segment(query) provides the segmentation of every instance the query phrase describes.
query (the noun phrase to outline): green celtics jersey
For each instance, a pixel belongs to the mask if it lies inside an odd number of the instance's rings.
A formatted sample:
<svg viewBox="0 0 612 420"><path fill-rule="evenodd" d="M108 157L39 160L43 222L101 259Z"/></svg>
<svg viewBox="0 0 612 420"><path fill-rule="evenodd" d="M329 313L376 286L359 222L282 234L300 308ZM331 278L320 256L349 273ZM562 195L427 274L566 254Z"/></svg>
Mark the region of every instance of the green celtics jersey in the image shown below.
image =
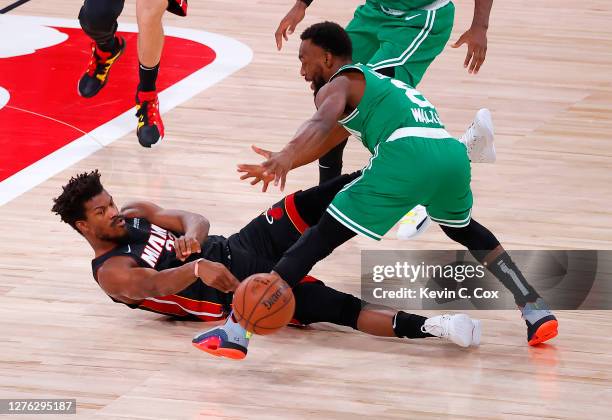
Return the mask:
<svg viewBox="0 0 612 420"><path fill-rule="evenodd" d="M400 11L407 11L421 8L433 3L435 0L375 0L374 2L379 4L387 8Z"/></svg>
<svg viewBox="0 0 612 420"><path fill-rule="evenodd" d="M362 64L343 65L329 80L344 72L357 70L363 73L366 85L360 103L348 116L338 121L349 132L361 141L372 154L378 144L392 138L407 137L422 137L447 138L451 137L446 131L433 105L414 88L398 80L382 75ZM424 127L426 130L417 130Z"/></svg>

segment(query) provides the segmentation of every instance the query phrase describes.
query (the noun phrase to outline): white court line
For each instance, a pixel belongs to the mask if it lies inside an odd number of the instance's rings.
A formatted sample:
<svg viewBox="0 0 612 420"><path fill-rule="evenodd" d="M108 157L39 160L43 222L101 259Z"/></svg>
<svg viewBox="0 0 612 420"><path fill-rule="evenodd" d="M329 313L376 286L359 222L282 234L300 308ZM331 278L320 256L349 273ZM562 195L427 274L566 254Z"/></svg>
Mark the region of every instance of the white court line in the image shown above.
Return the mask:
<svg viewBox="0 0 612 420"><path fill-rule="evenodd" d="M61 148L8 178L0 183L0 206L1 206L104 147L127 134L135 128L134 110L131 109ZM214 50L216 57L213 62L166 89L159 94L161 112L165 113L186 101L250 63L253 55L252 50L244 44L231 38L212 33L190 29L171 27L164 27L165 34L204 44ZM81 28L77 20L42 17L11 15L9 19L14 19L18 23L69 28ZM137 24L119 24L119 31L128 32L137 32Z"/></svg>
<svg viewBox="0 0 612 420"><path fill-rule="evenodd" d="M59 120L49 116L35 112L20 108L12 106L7 106L6 108L12 109L23 112L38 116L53 121L71 128L81 133L86 134L87 134L85 131L64 121Z"/></svg>

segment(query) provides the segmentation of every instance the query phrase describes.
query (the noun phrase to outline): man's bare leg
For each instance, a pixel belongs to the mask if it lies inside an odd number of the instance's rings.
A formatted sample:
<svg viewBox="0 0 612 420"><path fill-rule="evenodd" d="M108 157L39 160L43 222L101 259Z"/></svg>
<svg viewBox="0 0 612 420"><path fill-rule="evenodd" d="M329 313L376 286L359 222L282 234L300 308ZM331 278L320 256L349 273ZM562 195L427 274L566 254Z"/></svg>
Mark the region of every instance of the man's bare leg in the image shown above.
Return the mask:
<svg viewBox="0 0 612 420"><path fill-rule="evenodd" d="M156 89L156 83L164 41L164 33L162 23L162 17L168 5L167 0L137 0L136 5L137 19L139 31L138 38L139 80L137 95L137 109L138 123L137 134L140 144L144 147L150 147L156 144L163 138L164 132L163 122L159 113L159 104Z"/></svg>

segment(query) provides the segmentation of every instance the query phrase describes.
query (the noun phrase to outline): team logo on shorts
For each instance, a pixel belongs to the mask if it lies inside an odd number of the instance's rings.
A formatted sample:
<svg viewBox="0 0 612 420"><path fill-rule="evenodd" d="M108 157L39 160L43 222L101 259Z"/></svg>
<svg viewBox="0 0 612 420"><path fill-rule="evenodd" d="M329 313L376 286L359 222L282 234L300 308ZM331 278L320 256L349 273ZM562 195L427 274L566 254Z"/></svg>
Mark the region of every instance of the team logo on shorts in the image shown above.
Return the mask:
<svg viewBox="0 0 612 420"><path fill-rule="evenodd" d="M284 213L282 207L270 207L265 214L266 220L267 220L269 224L273 224L274 220L279 220L283 217Z"/></svg>

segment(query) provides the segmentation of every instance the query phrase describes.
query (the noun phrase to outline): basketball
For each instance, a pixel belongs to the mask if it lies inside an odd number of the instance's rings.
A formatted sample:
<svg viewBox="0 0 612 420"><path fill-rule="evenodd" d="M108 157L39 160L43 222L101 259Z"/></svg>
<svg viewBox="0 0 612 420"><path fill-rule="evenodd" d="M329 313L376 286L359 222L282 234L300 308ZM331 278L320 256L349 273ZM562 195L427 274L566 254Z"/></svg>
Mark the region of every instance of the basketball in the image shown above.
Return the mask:
<svg viewBox="0 0 612 420"><path fill-rule="evenodd" d="M233 309L235 318L243 328L255 334L264 335L273 333L285 326L289 323L293 316L295 308L295 299L290 286L280 278L267 274L262 273L252 275L243 281L236 290L233 299Z"/></svg>

